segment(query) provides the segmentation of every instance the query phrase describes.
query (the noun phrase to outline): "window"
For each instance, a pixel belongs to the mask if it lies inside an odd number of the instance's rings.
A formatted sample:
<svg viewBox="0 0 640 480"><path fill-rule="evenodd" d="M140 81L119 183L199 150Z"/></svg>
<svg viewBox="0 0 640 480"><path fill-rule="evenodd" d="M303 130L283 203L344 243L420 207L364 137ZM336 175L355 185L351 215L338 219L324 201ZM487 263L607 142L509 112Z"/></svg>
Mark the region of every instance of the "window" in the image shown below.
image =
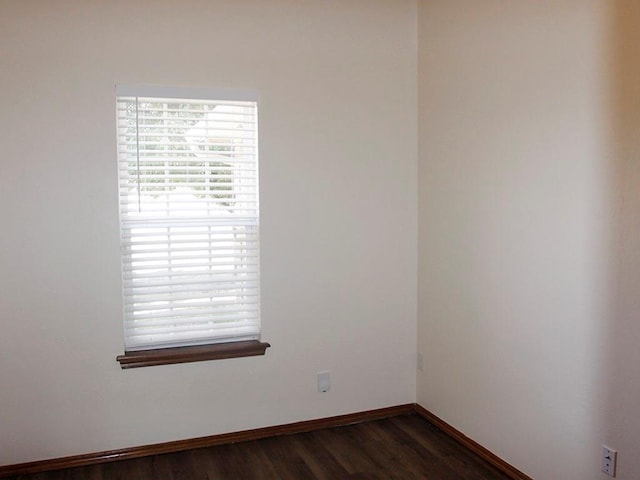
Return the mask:
<svg viewBox="0 0 640 480"><path fill-rule="evenodd" d="M199 89L172 89L153 87L119 87L117 91L118 162L121 250L124 308L125 354L117 357L123 368L236 356L263 354L268 345L260 342L259 230L257 98L244 92L211 92Z"/></svg>

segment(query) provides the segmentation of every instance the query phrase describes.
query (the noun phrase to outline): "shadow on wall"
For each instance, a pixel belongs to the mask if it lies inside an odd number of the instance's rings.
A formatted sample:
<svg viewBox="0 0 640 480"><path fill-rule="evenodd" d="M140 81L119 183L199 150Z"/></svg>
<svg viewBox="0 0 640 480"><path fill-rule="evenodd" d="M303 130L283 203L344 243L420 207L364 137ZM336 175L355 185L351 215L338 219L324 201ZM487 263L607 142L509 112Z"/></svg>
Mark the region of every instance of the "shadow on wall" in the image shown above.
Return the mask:
<svg viewBox="0 0 640 480"><path fill-rule="evenodd" d="M613 272L612 311L609 318L612 323L605 328L608 333L605 363L606 380L602 386L606 391L604 402L605 412L603 430L608 446L619 450L617 477L624 480L635 478L640 474L640 418L638 407L640 403L640 49L640 0L618 0L614 2L610 43L611 47L612 89L610 99L612 103L613 146L615 215L613 220L614 232L612 247Z"/></svg>

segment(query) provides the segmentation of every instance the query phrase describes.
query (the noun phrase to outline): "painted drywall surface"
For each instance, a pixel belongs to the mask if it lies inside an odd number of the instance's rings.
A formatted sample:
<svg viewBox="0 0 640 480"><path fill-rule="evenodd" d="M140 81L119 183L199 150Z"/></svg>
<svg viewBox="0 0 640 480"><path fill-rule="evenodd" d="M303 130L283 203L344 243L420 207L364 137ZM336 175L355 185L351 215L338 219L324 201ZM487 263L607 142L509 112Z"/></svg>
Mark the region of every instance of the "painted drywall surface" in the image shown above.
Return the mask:
<svg viewBox="0 0 640 480"><path fill-rule="evenodd" d="M637 52L640 41L640 2L633 0L617 0L613 5L610 26L612 66L612 113L614 150L616 199L614 248L615 286L611 319L607 326L605 363L606 367L606 396L604 416L605 442L620 452L616 479L635 480L640 474L640 418L637 411L640 400L640 321L640 172L640 57Z"/></svg>
<svg viewBox="0 0 640 480"><path fill-rule="evenodd" d="M201 436L415 402L416 260L416 112L415 1L136 1L123 2L45 1L3 2L0 6L0 133L2 173L0 177L0 324L0 465ZM250 88L260 91L263 339L273 344L266 356L122 371L114 359L122 350L115 135L115 83ZM333 373L331 393L317 394L315 372L328 369Z"/></svg>
<svg viewBox="0 0 640 480"><path fill-rule="evenodd" d="M609 478L600 472L600 445L605 442L620 452L618 478L636 479L640 471L637 455L640 439L637 408L640 391L638 371L638 219L638 71L637 47L640 28L637 2L566 0L530 2L455 0L446 2L427 0L419 2L419 230L418 350L424 354L424 373L418 372L418 402L537 480L579 480Z"/></svg>

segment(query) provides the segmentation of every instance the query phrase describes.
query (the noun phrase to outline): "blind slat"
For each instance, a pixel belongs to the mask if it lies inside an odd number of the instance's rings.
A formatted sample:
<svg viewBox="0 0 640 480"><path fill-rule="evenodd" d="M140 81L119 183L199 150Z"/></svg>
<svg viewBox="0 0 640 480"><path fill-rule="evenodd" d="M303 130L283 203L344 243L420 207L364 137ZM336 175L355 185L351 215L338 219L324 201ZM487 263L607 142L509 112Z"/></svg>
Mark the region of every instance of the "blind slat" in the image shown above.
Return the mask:
<svg viewBox="0 0 640 480"><path fill-rule="evenodd" d="M174 307L168 311L164 311L160 309L139 311L134 309L125 309L125 312L132 315L132 322L139 322L146 319L145 326L150 326L155 324L154 322L161 319L170 319L175 321L170 323L176 323L175 320L180 319L194 323L200 323L213 321L218 318L227 320L231 317L236 318L245 318L246 315L246 321L250 321L250 316L245 314L253 314L257 312L257 307L252 308L250 304L237 304L233 306L220 306L220 308L207 308L203 306L185 307L184 308ZM194 321L198 316L202 317L200 322Z"/></svg>

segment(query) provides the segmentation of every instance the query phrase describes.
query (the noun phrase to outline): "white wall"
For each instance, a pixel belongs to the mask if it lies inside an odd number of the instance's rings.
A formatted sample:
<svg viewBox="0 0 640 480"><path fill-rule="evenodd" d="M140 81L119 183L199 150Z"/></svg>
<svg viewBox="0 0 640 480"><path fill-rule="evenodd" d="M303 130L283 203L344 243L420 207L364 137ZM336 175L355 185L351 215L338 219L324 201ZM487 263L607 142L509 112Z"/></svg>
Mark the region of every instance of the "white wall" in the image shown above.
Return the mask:
<svg viewBox="0 0 640 480"><path fill-rule="evenodd" d="M38 1L0 2L0 323L0 465L208 435L415 402L416 260L416 111L415 2L394 0L162 1ZM273 344L266 356L121 371L114 357L123 351L121 317L115 145L114 83L251 88L260 91L263 339ZM332 392L322 395L316 392L315 373L326 368L332 371Z"/></svg>
<svg viewBox="0 0 640 480"><path fill-rule="evenodd" d="M603 421L606 434L604 438L607 444L619 450L619 466L617 478L623 480L636 480L640 475L640 416L637 409L640 404L640 247L640 57L637 52L640 41L640 3L636 0L616 0L611 16L612 102L611 112L614 148L616 209L613 251L614 278L613 311L607 326L605 357L606 375L602 386L606 388Z"/></svg>
<svg viewBox="0 0 640 480"><path fill-rule="evenodd" d="M640 416L636 413L640 396L638 294L640 271L639 215L640 95L640 61L637 54L640 26L640 4L635 0L558 0L543 2L511 2L503 0L423 0L419 5L419 215L418 348L425 356L425 369L418 373L418 402L536 480L579 480L611 478L600 472L600 444L605 443L619 451L618 479L632 480L640 473Z"/></svg>

